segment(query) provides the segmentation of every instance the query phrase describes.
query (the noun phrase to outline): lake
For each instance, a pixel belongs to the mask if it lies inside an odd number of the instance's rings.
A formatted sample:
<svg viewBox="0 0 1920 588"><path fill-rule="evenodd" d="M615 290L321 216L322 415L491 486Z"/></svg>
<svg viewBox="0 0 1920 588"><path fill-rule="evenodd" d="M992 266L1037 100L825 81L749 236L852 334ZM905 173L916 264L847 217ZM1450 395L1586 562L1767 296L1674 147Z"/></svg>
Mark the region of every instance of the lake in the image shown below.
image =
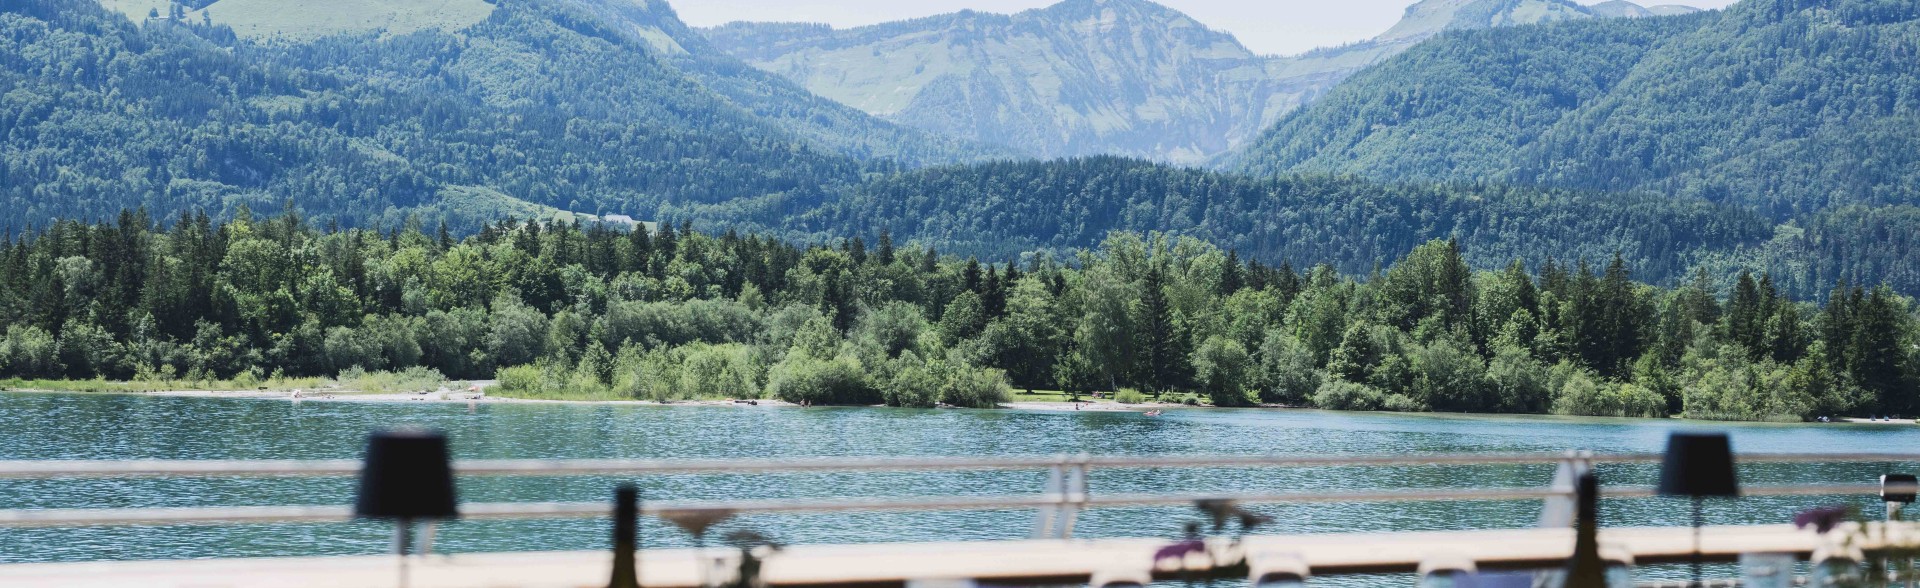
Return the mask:
<svg viewBox="0 0 1920 588"><path fill-rule="evenodd" d="M1738 452L1889 452L1920 446L1920 427L1860 425L1766 425L1611 419L1381 414L1283 410L1171 410L1158 419L1133 413L756 407L752 408L521 404L409 403L305 402L65 394L0 393L0 459L358 459L368 430L402 425L446 430L458 458L806 458L833 456L1023 456L1080 453L1127 455L1274 454L1404 454L1478 452L1657 452L1676 428L1727 430ZM0 562L67 561L380 553L388 547L388 528L373 523L149 528L0 529ZM1553 475L1549 465L1400 468L1094 470L1092 493L1544 487ZM0 480L0 500L10 509L349 504L353 479ZM1044 471L661 476L637 480L648 499L688 499L1029 494L1041 491ZM1028 536L1032 511L770 515L737 518L723 528L753 528L789 543L1012 539ZM1530 526L1538 515L1539 502L1261 505L1282 532L1461 529ZM607 546L604 520L454 522L441 527L435 547L442 552L597 549ZM608 500L614 478L465 478L460 487L463 502ZM1080 517L1078 537L1175 536L1192 515L1188 509L1093 509ZM1870 483L1888 471L1913 471L1914 464L1754 465L1742 467L1743 483ZM1806 506L1850 501L1876 517L1880 507L1871 497L1752 498L1708 504L1711 523L1779 523ZM1604 525L1685 524L1689 512L1683 503L1662 498L1604 501ZM1604 484L1651 485L1657 465L1601 465ZM646 521L643 540L648 547L688 545L690 539L657 521Z"/></svg>

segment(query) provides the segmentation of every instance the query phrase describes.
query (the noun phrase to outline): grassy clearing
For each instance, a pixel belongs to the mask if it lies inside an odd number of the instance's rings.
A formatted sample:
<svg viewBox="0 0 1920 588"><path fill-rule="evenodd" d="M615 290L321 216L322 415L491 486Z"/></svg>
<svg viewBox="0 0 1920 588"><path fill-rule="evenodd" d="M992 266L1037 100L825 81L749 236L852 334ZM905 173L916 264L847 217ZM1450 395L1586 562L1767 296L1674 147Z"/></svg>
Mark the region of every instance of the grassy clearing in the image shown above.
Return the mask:
<svg viewBox="0 0 1920 588"><path fill-rule="evenodd" d="M400 35L428 29L455 31L480 23L492 13L495 4L487 0L330 0L323 2L291 2L284 0L218 0L203 10L188 10L186 21L197 23L207 19L232 27L237 34L251 38L279 37L300 40L313 39L335 34L381 31L391 35ZM151 14L168 15L172 3L167 0L103 0L102 5L140 23Z"/></svg>
<svg viewBox="0 0 1920 588"><path fill-rule="evenodd" d="M368 372L356 367L341 373L337 381L339 385L349 391L373 394L385 394L435 391L444 388L454 391L464 390L467 386L467 382L449 382L437 369L415 366L398 372L380 371Z"/></svg>
<svg viewBox="0 0 1920 588"><path fill-rule="evenodd" d="M0 390L105 393L141 393L157 391L195 391L240 392L308 390L331 388L333 393L390 394L439 390L443 388L456 391L464 390L469 383L448 380L437 371L429 368L416 367L396 372L381 371L369 372L355 368L342 373L337 379L320 377L279 377L259 378L245 372L231 379L198 380L183 378L147 377L124 381L99 379L85 380L43 379L0 379Z"/></svg>
<svg viewBox="0 0 1920 588"><path fill-rule="evenodd" d="M395 36L427 29L458 30L481 22L493 11L493 4L482 0L334 0L326 2L287 2L283 0L222 0L188 16L197 20L204 11L216 22L229 25L240 35L253 38L276 37L311 39L333 34L366 32L380 30Z"/></svg>
<svg viewBox="0 0 1920 588"><path fill-rule="evenodd" d="M494 389L489 390L488 396L495 397L531 400L584 401L634 401L638 399L623 395L604 387L593 387L591 388L547 388L514 390Z"/></svg>
<svg viewBox="0 0 1920 588"><path fill-rule="evenodd" d="M311 389L329 384L333 381L325 378L271 378L262 380L244 376L225 380L145 379L126 381L111 381L102 379L82 380L20 379L0 379L0 390L11 391L36 391L114 393L139 393L153 391L242 391Z"/></svg>
<svg viewBox="0 0 1920 588"><path fill-rule="evenodd" d="M1055 390L1035 390L1030 393L1022 389L1015 388L1010 395L1010 401L1017 402L1069 402L1073 399L1066 392ZM1112 402L1112 393L1103 393L1105 398L1096 399L1091 394L1083 393L1077 398L1082 402Z"/></svg>

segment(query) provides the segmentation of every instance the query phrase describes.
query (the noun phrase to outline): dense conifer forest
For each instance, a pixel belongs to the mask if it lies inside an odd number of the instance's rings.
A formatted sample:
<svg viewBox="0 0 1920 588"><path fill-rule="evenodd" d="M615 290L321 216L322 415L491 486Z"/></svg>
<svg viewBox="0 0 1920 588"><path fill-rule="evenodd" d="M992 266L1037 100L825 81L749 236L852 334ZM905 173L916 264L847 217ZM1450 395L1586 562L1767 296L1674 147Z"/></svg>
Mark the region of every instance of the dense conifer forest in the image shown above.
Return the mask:
<svg viewBox="0 0 1920 588"><path fill-rule="evenodd" d="M412 369L458 378L499 377L508 393L553 398L777 398L801 403L990 406L1005 399L1009 387L1089 392L1128 389L1178 401L1240 407L1257 403L1340 408L1793 420L1828 415L1913 414L1920 406L1920 332L1911 302L1885 288L1838 284L1818 304L1785 298L1771 276L1743 274L1725 285L1703 274L1674 289L1638 283L1624 258L1515 260L1503 271L1472 271L1458 241L1421 243L1364 280L1346 278L1332 266L1271 267L1189 237L1113 232L1098 247L1059 257L1042 252L1008 264L953 256L879 236L805 247L755 235L701 233L684 226L634 230L595 224L497 222L464 239L417 225L389 232L313 227L293 213L258 219L243 210L231 223L188 214L163 222L129 211L109 223L62 222L0 246L0 375L27 378L97 378L198 381Z"/></svg>

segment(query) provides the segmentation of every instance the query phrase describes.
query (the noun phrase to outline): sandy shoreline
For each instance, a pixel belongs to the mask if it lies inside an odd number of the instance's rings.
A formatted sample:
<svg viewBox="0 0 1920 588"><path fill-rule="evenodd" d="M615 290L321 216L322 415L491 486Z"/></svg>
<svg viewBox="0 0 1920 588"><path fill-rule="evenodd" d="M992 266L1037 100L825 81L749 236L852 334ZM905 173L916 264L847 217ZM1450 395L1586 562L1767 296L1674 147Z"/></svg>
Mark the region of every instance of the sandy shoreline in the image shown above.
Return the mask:
<svg viewBox="0 0 1920 588"><path fill-rule="evenodd" d="M497 384L492 381L467 382L480 386L480 392L445 389L422 393L367 393L336 387L313 389L289 390L170 390L82 391L18 388L0 391L66 394L101 394L303 402L483 404L552 404L761 408L804 408L798 404L774 399L692 400L665 402L646 400L592 400L511 398L486 394L485 390ZM1001 404L995 409L1008 410L1062 412L1143 413L1155 411L1212 410L1216 407L1157 402L1122 404L1110 400L1073 402L1048 400L1012 400ZM1920 419L1873 419L1848 417L1833 419L1834 424L1887 425L1910 426L1920 425ZM1260 405L1256 408L1283 409L1300 409L1304 407L1280 405ZM942 405L942 409L959 408Z"/></svg>
<svg viewBox="0 0 1920 588"><path fill-rule="evenodd" d="M1144 413L1144 411L1158 411L1158 409L1179 409L1179 407L1190 407L1190 405L1168 404L1116 404L1116 402L1081 402L1076 406L1071 402L1054 402L1054 400L1014 400L1014 402L1003 402L999 405L1005 409L1020 409L1020 411L1079 411L1097 413Z"/></svg>
<svg viewBox="0 0 1920 588"><path fill-rule="evenodd" d="M1844 422L1852 424L1895 425L1911 425L1920 424L1920 420L1912 419L1903 419L1884 418L1878 419L1852 418L1843 418L1836 422Z"/></svg>
<svg viewBox="0 0 1920 588"><path fill-rule="evenodd" d="M751 408L764 407L801 407L794 403L771 399L711 400L690 400L667 403L647 400L582 400L509 398L486 394L485 390L491 383L482 383L482 391L451 390L420 393L367 393L337 388L326 388L309 390L285 391L158 390L126 393L140 395L169 397L268 400L300 402L419 403L484 404L565 404L663 406L701 406ZM1142 412L1196 407L1163 403L1148 403L1129 405L1110 402L1010 401L1000 405L1000 409L1019 410L1082 412Z"/></svg>
<svg viewBox="0 0 1920 588"><path fill-rule="evenodd" d="M369 393L335 385L309 389L223 390L140 390L84 391L19 388L10 391L23 392L131 395L188 398L204 398L299 402L397 403L484 404L550 404L729 407L744 408L800 408L799 404L773 399L718 399L665 402L641 400L531 399L506 397L488 394L487 390L497 386L497 380L460 381L458 386L448 386L424 392ZM1071 402L1063 400L1015 400L1001 403L996 409L1007 410L1066 412L1142 413L1154 411L1214 408L1161 402L1145 402L1138 404L1123 404L1109 400ZM1262 408L1293 408L1270 404ZM942 409L959 408L942 405Z"/></svg>
<svg viewBox="0 0 1920 588"><path fill-rule="evenodd" d="M510 398L463 390L419 393L367 393L341 389L323 389L312 390L286 391L235 391L179 390L147 391L140 395L172 397L271 400L299 402L418 403L484 404L585 404L762 407L799 406L792 403L771 399L735 400L691 400L668 403L643 400L579 400Z"/></svg>

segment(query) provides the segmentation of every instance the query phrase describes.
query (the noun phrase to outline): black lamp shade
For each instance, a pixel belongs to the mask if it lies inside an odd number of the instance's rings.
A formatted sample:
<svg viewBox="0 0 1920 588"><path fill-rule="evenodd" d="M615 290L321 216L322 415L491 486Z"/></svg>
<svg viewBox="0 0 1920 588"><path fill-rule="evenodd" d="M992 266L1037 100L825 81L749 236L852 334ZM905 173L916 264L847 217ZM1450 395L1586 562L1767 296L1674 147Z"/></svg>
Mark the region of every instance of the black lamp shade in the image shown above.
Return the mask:
<svg viewBox="0 0 1920 588"><path fill-rule="evenodd" d="M1920 479L1911 474L1886 474L1881 477L1882 488L1881 495L1885 502L1894 502L1908 504L1914 503L1920 492Z"/></svg>
<svg viewBox="0 0 1920 588"><path fill-rule="evenodd" d="M354 512L356 517L388 519L440 519L457 517L456 497L447 441L442 433L416 430L378 431L370 435Z"/></svg>
<svg viewBox="0 0 1920 588"><path fill-rule="evenodd" d="M1735 497L1739 495L1738 484L1730 441L1724 433L1692 433L1676 432L1671 435L1663 462L1660 481L1657 491L1660 495L1700 498L1707 497Z"/></svg>

